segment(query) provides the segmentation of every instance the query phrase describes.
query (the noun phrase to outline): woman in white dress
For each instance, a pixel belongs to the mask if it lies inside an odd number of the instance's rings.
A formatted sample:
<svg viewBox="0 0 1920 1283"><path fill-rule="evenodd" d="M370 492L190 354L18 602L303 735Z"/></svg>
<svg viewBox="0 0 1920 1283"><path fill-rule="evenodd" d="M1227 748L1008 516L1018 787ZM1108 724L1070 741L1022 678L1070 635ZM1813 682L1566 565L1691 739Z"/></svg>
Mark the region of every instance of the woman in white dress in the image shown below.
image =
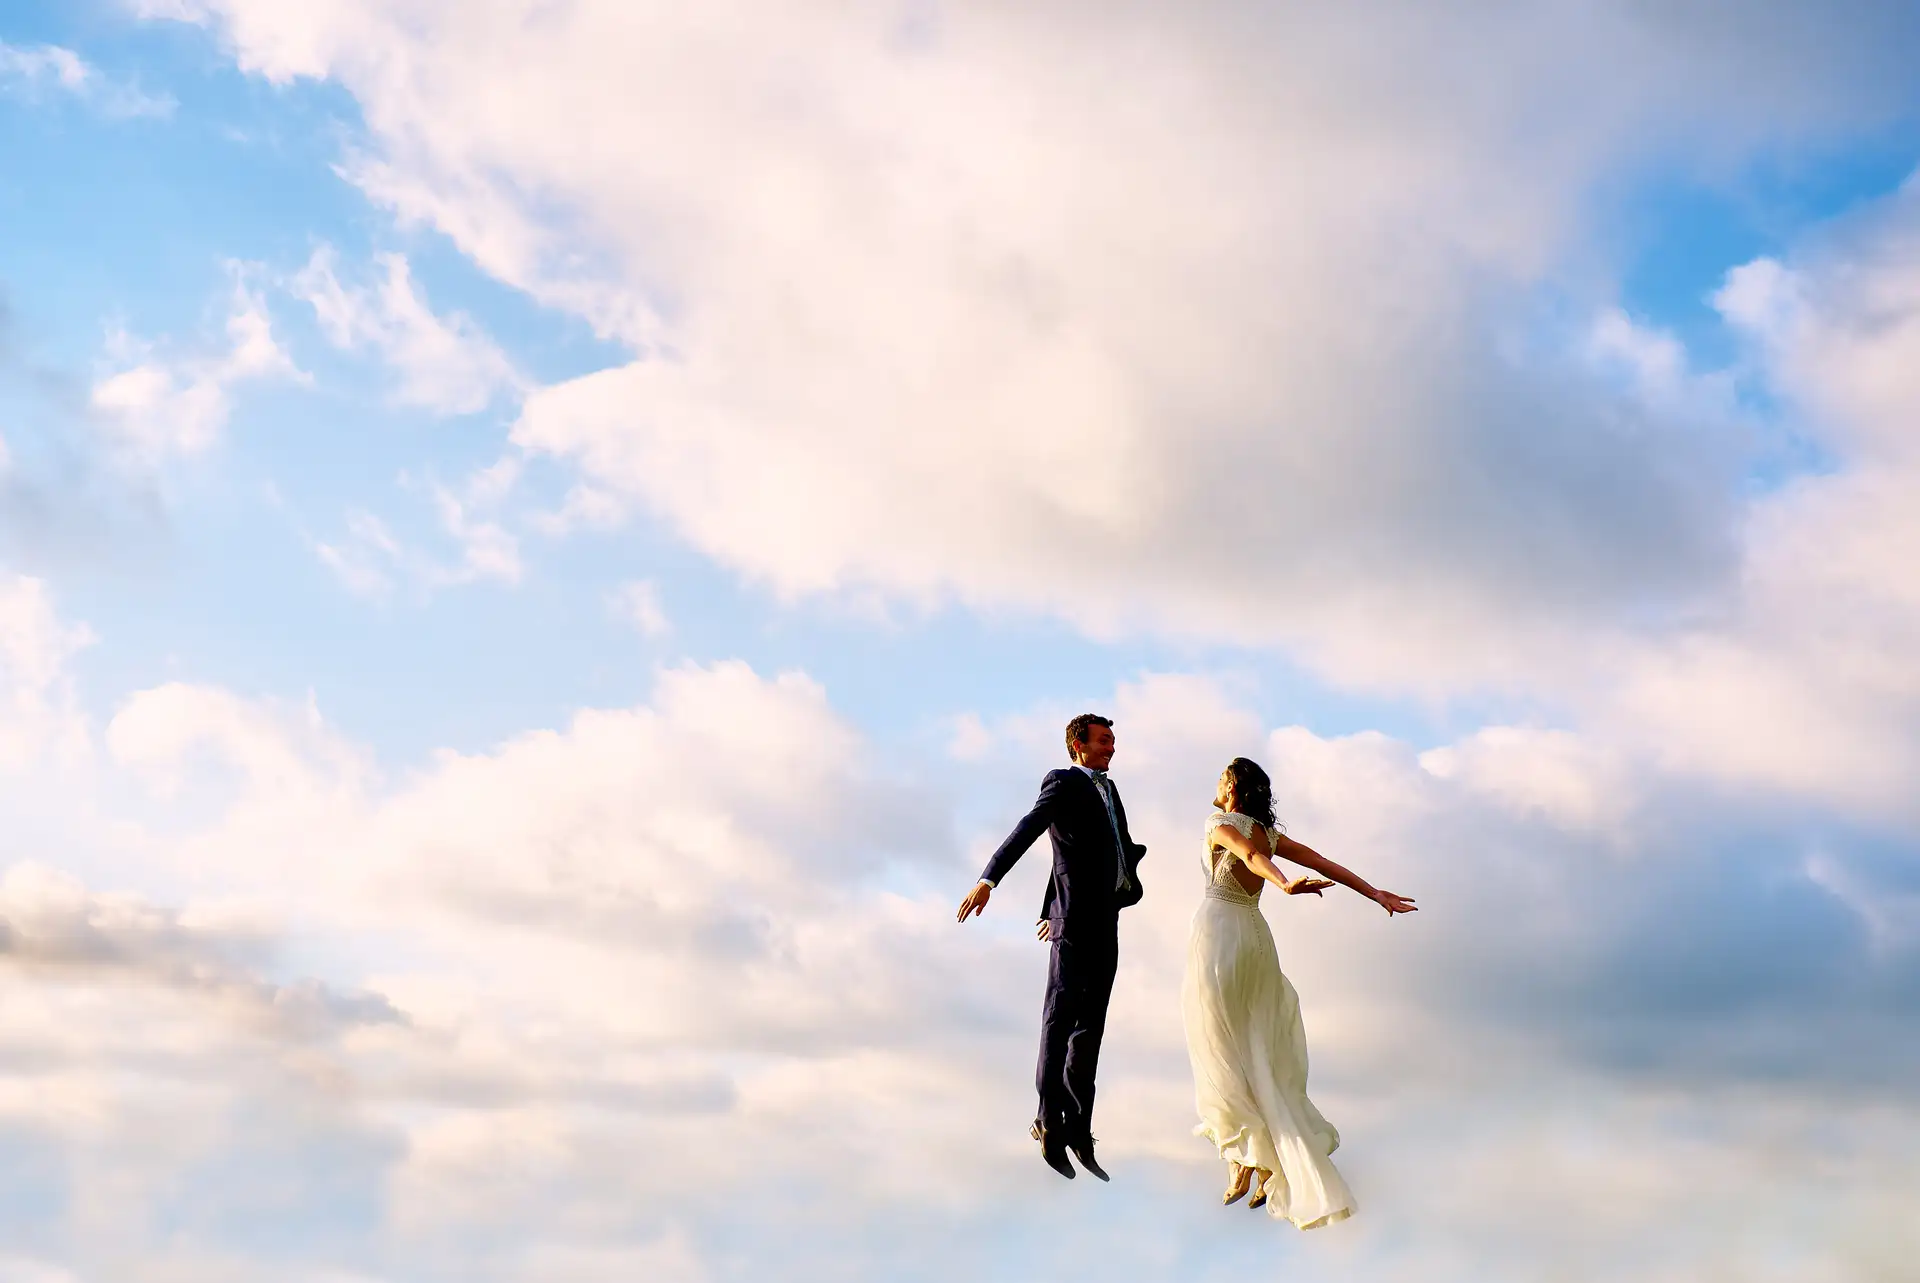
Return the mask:
<svg viewBox="0 0 1920 1283"><path fill-rule="evenodd" d="M1358 876L1281 833L1275 822L1269 776L1255 762L1237 757L1220 776L1214 812L1206 826L1207 891L1193 919L1182 1004L1200 1122L1195 1133L1212 1141L1229 1167L1229 1183L1222 1200L1229 1205L1253 1190L1252 1207L1269 1206L1270 1214L1306 1230L1347 1218L1355 1210L1352 1194L1330 1159L1340 1136L1306 1096L1308 1058L1297 993L1280 968L1272 934L1259 908L1259 892L1268 881L1290 895L1315 894L1339 882L1381 905L1390 914L1414 911L1413 901L1371 886ZM1275 864L1276 855L1323 876L1289 879Z"/></svg>

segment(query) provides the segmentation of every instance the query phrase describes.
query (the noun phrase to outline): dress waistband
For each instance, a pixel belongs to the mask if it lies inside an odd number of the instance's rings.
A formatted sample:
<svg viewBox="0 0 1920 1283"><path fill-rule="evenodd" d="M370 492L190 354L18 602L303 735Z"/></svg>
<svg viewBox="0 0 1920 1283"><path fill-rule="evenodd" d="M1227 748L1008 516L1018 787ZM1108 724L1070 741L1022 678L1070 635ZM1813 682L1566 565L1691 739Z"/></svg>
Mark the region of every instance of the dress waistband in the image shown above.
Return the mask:
<svg viewBox="0 0 1920 1283"><path fill-rule="evenodd" d="M1205 893L1206 897L1212 899L1244 907L1257 908L1258 900L1256 896L1250 895L1236 886L1228 887L1215 883L1209 883Z"/></svg>

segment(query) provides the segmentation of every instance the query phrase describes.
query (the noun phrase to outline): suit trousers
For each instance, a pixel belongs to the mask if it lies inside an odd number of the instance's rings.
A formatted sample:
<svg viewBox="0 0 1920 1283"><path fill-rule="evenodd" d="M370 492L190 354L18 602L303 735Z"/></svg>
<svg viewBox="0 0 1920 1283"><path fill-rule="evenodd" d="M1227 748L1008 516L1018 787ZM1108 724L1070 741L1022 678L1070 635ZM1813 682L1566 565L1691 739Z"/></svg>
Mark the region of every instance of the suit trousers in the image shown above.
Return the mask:
<svg viewBox="0 0 1920 1283"><path fill-rule="evenodd" d="M1095 1093L1095 1079L1108 1008L1117 966L1117 914L1090 923L1075 921L1069 930L1055 930L1042 1018L1042 1038L1036 1077L1041 1122L1071 1140L1090 1132Z"/></svg>

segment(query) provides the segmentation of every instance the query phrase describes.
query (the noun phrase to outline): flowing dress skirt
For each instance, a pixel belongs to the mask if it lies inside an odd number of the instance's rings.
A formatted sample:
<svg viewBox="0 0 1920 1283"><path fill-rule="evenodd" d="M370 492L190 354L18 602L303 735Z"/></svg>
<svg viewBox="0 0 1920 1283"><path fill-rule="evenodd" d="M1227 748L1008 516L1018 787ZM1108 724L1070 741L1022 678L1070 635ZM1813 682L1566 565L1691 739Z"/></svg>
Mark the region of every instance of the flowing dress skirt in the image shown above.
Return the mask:
<svg viewBox="0 0 1920 1283"><path fill-rule="evenodd" d="M1274 1173L1264 1186L1270 1214L1306 1230L1347 1218L1355 1210L1353 1196L1329 1157L1339 1144L1339 1134L1306 1096L1308 1057L1297 993L1280 969L1272 933L1256 902L1227 888L1211 887L1194 915L1182 999L1183 1015L1201 1124L1194 1131L1214 1143L1222 1158Z"/></svg>

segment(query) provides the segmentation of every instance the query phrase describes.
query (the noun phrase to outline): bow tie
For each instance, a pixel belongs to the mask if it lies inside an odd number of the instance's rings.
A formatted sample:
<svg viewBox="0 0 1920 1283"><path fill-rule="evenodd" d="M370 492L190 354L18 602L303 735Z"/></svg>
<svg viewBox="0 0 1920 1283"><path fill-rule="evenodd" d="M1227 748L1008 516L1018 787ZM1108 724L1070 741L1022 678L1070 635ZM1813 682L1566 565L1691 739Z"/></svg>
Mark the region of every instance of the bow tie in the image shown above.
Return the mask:
<svg viewBox="0 0 1920 1283"><path fill-rule="evenodd" d="M1108 780L1107 772L1102 770L1094 770L1088 767L1088 772L1092 779L1099 783L1106 783Z"/></svg>

